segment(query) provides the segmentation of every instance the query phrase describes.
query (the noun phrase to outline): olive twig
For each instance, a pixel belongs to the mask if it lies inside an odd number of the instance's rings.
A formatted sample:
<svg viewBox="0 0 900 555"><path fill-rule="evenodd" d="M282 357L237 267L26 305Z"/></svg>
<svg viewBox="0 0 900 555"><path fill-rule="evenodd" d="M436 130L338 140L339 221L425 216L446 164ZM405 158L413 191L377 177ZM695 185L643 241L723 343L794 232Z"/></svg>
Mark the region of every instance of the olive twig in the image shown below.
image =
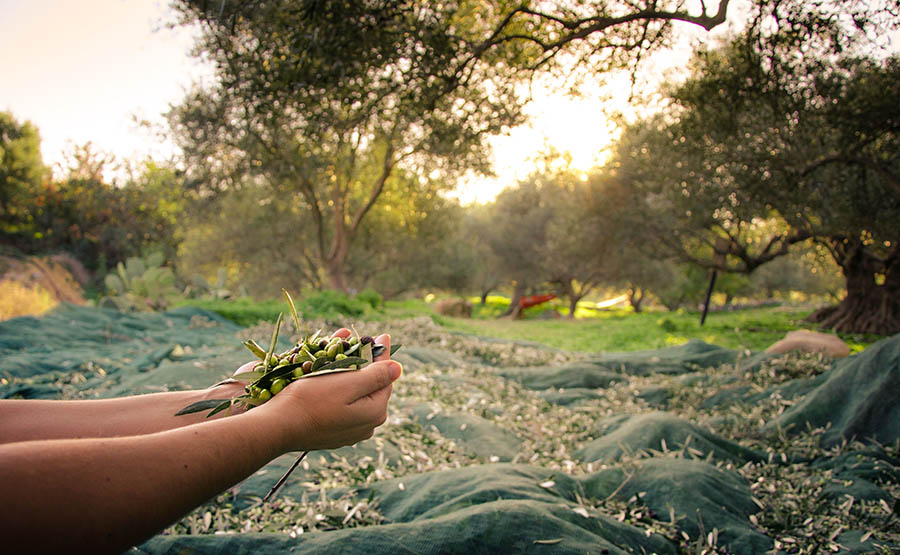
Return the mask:
<svg viewBox="0 0 900 555"><path fill-rule="evenodd" d="M309 452L310 451L304 451L295 461L292 465L282 476L266 495L261 502L265 503L274 495Z"/></svg>

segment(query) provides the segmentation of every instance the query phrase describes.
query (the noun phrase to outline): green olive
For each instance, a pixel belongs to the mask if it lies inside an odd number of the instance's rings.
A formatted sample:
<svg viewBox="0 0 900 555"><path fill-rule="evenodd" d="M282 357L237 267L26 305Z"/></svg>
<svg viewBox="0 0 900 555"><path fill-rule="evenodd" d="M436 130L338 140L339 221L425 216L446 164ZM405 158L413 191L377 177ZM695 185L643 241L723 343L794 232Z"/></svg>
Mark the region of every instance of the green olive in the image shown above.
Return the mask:
<svg viewBox="0 0 900 555"><path fill-rule="evenodd" d="M272 397L272 393L267 389L261 389L258 395L257 399L263 403L267 401Z"/></svg>
<svg viewBox="0 0 900 555"><path fill-rule="evenodd" d="M338 360L346 359L347 357L348 356L342 353L338 353L335 357L336 362Z"/></svg>
<svg viewBox="0 0 900 555"><path fill-rule="evenodd" d="M282 378L278 378L273 381L269 389L271 395L277 395L281 391L282 391L287 384L286 380Z"/></svg>
<svg viewBox="0 0 900 555"><path fill-rule="evenodd" d="M337 342L328 346L326 353L329 359L335 359L338 354L342 354L341 342Z"/></svg>
<svg viewBox="0 0 900 555"><path fill-rule="evenodd" d="M314 357L318 359L319 358L327 357L327 352L323 350L318 350L320 351L315 352Z"/></svg>
<svg viewBox="0 0 900 555"><path fill-rule="evenodd" d="M302 367L297 367L299 368L295 368L292 372L292 376L295 378L299 378L303 376L304 372Z"/></svg>

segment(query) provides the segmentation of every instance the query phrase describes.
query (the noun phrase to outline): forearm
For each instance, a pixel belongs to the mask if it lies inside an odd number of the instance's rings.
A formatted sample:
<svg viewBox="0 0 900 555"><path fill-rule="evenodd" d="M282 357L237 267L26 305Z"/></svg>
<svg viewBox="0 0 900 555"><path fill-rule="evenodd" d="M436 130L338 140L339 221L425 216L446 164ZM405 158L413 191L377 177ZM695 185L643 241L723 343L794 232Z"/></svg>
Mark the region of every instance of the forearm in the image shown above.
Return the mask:
<svg viewBox="0 0 900 555"><path fill-rule="evenodd" d="M67 401L33 400L0 400L0 444L31 440L118 437L145 434L168 430L204 421L207 411L174 417L177 411L194 402L207 399L229 398L242 393L244 387L236 382L204 390L194 390L159 393L111 399Z"/></svg>
<svg viewBox="0 0 900 555"><path fill-rule="evenodd" d="M243 479L281 453L285 446L265 415L252 411L242 415L142 436L95 439L33 441L0 445L0 500L0 524L7 548L14 552L49 551L80 545L93 552L121 551L151 536L198 505ZM45 533L50 526L52 534Z"/></svg>

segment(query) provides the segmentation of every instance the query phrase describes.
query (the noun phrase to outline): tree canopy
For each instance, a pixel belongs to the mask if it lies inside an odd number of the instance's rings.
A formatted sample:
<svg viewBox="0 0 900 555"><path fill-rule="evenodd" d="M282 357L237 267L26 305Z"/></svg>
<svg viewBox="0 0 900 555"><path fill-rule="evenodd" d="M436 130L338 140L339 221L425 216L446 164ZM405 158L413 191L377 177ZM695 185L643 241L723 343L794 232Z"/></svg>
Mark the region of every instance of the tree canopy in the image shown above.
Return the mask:
<svg viewBox="0 0 900 555"><path fill-rule="evenodd" d="M709 29L725 20L727 0L711 12L689 12L678 3L634 2L538 4L476 1L430 3L412 2L330 2L326 1L216 2L182 0L175 2L187 23L199 22L204 30L196 49L215 63L217 82L192 93L170 113L172 125L186 156L190 177L201 195L237 189L253 182L266 184L265 195L282 203L292 196L316 234L308 252L333 288L348 289L346 262L361 224L381 198L389 182L401 168L421 179L404 181L410 194L437 193L463 171L489 172L487 139L522 122L526 93L519 85L539 72L558 71L560 54L598 72L635 63L640 53L664 45L671 35L671 21L682 21Z"/></svg>
<svg viewBox="0 0 900 555"><path fill-rule="evenodd" d="M814 239L827 247L846 277L848 295L839 307L817 315L827 326L842 331L879 332L900 330L900 238L896 222L900 220L900 134L900 103L900 57L877 59L824 51L807 52L803 43L787 47L789 41L780 34L765 38L743 36L719 48L698 52L690 79L673 89L671 109L630 129L622 143L617 163L619 174L640 189L660 239L686 258L709 267L748 273L789 251L791 245Z"/></svg>
<svg viewBox="0 0 900 555"><path fill-rule="evenodd" d="M36 127L30 122L19 122L10 112L0 112L0 231L5 235L15 236L23 234L30 225L32 217L26 207L29 203L28 199L38 195L45 179L49 176L49 170L44 166L40 149L40 136Z"/></svg>

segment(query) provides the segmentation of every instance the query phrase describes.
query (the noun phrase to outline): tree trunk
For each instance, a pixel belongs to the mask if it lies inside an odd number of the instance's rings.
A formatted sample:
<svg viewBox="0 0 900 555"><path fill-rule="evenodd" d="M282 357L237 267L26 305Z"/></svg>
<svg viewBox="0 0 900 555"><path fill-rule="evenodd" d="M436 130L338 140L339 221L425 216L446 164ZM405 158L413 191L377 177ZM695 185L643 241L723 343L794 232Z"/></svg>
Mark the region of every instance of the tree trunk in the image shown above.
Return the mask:
<svg viewBox="0 0 900 555"><path fill-rule="evenodd" d="M483 308L486 304L486 300L491 290L487 290L482 292L480 298L480 304Z"/></svg>
<svg viewBox="0 0 900 555"><path fill-rule="evenodd" d="M340 258L327 260L327 266L326 266L329 283L330 288L344 293L348 292L348 288L344 271L343 257Z"/></svg>
<svg viewBox="0 0 900 555"><path fill-rule="evenodd" d="M567 317L574 320L577 303L583 296L577 293L570 279L561 279L557 282L559 285L558 294L560 294L568 299L569 311Z"/></svg>
<svg viewBox="0 0 900 555"><path fill-rule="evenodd" d="M632 287L629 291L629 302L633 309L635 313L640 313L642 309L641 308L641 304L644 298L644 293L643 289L636 287Z"/></svg>
<svg viewBox="0 0 900 555"><path fill-rule="evenodd" d="M810 315L808 319L834 331L846 333L869 333L883 335L900 334L900 252L895 248L890 256L881 260L859 243L851 247L842 249L847 254L838 261L846 280L847 295L837 306L824 308ZM878 275L884 276L883 282L879 284Z"/></svg>
<svg viewBox="0 0 900 555"><path fill-rule="evenodd" d="M568 319L574 319L578 301L581 299L573 295L569 297L569 308Z"/></svg>
<svg viewBox="0 0 900 555"><path fill-rule="evenodd" d="M516 281L513 296L513 297L508 308L500 317L512 316L515 318L521 316L521 309L519 305L521 297L524 295L526 287L524 283Z"/></svg>

